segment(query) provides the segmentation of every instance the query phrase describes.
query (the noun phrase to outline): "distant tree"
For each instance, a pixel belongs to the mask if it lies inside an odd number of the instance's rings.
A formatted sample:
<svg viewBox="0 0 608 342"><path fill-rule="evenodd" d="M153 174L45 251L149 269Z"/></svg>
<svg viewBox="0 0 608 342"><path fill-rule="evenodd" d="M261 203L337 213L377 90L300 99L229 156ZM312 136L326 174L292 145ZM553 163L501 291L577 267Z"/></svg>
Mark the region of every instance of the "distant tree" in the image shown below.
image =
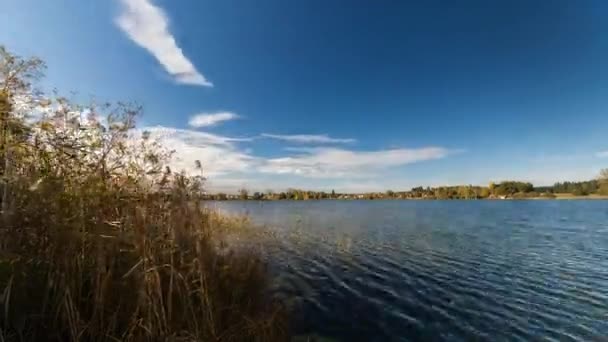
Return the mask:
<svg viewBox="0 0 608 342"><path fill-rule="evenodd" d="M497 195L507 196L512 195L519 192L524 193L532 192L534 190L534 186L530 183L526 182L504 181L495 186L493 193Z"/></svg>
<svg viewBox="0 0 608 342"><path fill-rule="evenodd" d="M585 196L589 194L583 187L579 186L577 186L573 189L572 193L573 195L578 196Z"/></svg>
<svg viewBox="0 0 608 342"><path fill-rule="evenodd" d="M248 192L247 190L243 188L244 189L239 190L239 198L242 200L247 200L248 198Z"/></svg>
<svg viewBox="0 0 608 342"><path fill-rule="evenodd" d="M555 193L571 193L577 195L584 195L598 192L599 188L601 184L601 180L597 179L598 180L594 180L579 182L571 182L567 181L562 183L555 183L550 190Z"/></svg>
<svg viewBox="0 0 608 342"><path fill-rule="evenodd" d="M599 181L603 183L608 182L608 168L607 168L600 170Z"/></svg>
<svg viewBox="0 0 608 342"><path fill-rule="evenodd" d="M288 189L286 193L286 199L295 200L297 200L297 190L293 189Z"/></svg>
<svg viewBox="0 0 608 342"><path fill-rule="evenodd" d="M450 192L447 187L439 187L434 189L434 197L438 199L447 199L451 198L450 196Z"/></svg>
<svg viewBox="0 0 608 342"><path fill-rule="evenodd" d="M415 198L422 197L424 192L423 188L421 187L415 187L405 194L405 197L411 198Z"/></svg>
<svg viewBox="0 0 608 342"><path fill-rule="evenodd" d="M258 192L254 192L253 196L251 197L255 200L261 200L265 197L264 196L262 193Z"/></svg>
<svg viewBox="0 0 608 342"><path fill-rule="evenodd" d="M516 182L516 186L519 192L528 193L528 192L532 192L534 189L534 185L528 182Z"/></svg>
<svg viewBox="0 0 608 342"><path fill-rule="evenodd" d="M608 168L600 170L600 175L598 180L599 184L599 187L598 192L602 195L608 195Z"/></svg>
<svg viewBox="0 0 608 342"><path fill-rule="evenodd" d="M479 196L481 198L488 198L490 196L491 192L489 188L483 187L480 189Z"/></svg>
<svg viewBox="0 0 608 342"><path fill-rule="evenodd" d="M488 191L489 189L490 194L493 194L496 186L494 182L490 182L488 186Z"/></svg>
<svg viewBox="0 0 608 342"><path fill-rule="evenodd" d="M469 186L459 186L456 191L457 195L458 198L463 199L469 199L476 198L476 194L472 186L468 185Z"/></svg>

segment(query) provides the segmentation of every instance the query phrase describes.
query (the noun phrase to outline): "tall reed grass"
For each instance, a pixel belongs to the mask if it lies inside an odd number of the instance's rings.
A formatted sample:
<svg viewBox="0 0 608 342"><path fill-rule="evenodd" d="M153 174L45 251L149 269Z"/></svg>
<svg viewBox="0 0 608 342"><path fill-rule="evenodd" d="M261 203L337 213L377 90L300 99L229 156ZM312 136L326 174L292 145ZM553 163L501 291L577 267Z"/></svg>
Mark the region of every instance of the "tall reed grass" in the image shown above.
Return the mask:
<svg viewBox="0 0 608 342"><path fill-rule="evenodd" d="M254 244L234 246L227 245L227 236L243 233L244 226L204 208L200 200L205 178L172 172L166 165L172 154L145 133L135 129L135 119L141 109L128 104L78 106L61 97L50 97L34 91L32 86L43 73L44 65L39 59L23 59L0 47L0 169L1 173L0 270L0 341L280 341L288 339L285 311L267 296L269 274Z"/></svg>

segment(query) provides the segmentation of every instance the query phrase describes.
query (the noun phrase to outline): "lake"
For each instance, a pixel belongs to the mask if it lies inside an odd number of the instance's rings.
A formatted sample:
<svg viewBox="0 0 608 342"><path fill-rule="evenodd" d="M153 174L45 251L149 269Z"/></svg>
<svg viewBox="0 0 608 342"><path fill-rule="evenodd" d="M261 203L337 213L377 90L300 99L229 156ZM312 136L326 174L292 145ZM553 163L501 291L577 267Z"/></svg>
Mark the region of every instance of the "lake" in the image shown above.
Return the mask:
<svg viewBox="0 0 608 342"><path fill-rule="evenodd" d="M294 329L297 334L315 334L342 341L397 341L436 340L459 341L484 340L527 341L532 340L589 341L608 336L608 201L333 201L215 202L224 212L249 214L253 221L275 231L280 238L266 250L276 276L273 292L294 310Z"/></svg>

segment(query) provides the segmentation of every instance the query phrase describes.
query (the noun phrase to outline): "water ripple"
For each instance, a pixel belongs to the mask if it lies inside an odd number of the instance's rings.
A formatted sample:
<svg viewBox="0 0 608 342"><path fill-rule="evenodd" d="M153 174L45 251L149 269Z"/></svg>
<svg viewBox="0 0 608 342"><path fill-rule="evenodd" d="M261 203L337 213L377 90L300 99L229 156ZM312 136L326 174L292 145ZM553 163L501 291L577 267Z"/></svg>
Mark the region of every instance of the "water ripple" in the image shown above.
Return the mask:
<svg viewBox="0 0 608 342"><path fill-rule="evenodd" d="M567 201L477 202L433 202L429 201L357 202L332 202L330 211L324 202L267 204L252 209L251 215L265 223L271 217L282 242L271 256L278 271L274 289L278 297L293 302L297 313L293 323L298 333L315 333L339 340L392 341L438 340L457 341L481 340L486 341L579 341L598 340L608 334L608 215L606 202ZM288 220L292 209L301 219L297 225Z"/></svg>

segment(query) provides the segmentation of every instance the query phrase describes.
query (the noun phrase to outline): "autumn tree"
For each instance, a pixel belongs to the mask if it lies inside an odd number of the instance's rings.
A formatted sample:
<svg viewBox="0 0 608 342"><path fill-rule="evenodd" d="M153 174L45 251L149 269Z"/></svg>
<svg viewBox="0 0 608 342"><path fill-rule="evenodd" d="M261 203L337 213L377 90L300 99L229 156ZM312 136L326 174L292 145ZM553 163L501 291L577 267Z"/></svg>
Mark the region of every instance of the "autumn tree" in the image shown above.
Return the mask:
<svg viewBox="0 0 608 342"><path fill-rule="evenodd" d="M494 182L490 182L488 186L489 193L492 194L493 194L496 186Z"/></svg>
<svg viewBox="0 0 608 342"><path fill-rule="evenodd" d="M484 198L486 198L490 196L491 192L489 188L483 187L480 189L479 196L479 197Z"/></svg>
<svg viewBox="0 0 608 342"><path fill-rule="evenodd" d="M599 182L599 190L598 192L603 195L608 195L608 168L607 168L600 170L600 175L598 180Z"/></svg>

